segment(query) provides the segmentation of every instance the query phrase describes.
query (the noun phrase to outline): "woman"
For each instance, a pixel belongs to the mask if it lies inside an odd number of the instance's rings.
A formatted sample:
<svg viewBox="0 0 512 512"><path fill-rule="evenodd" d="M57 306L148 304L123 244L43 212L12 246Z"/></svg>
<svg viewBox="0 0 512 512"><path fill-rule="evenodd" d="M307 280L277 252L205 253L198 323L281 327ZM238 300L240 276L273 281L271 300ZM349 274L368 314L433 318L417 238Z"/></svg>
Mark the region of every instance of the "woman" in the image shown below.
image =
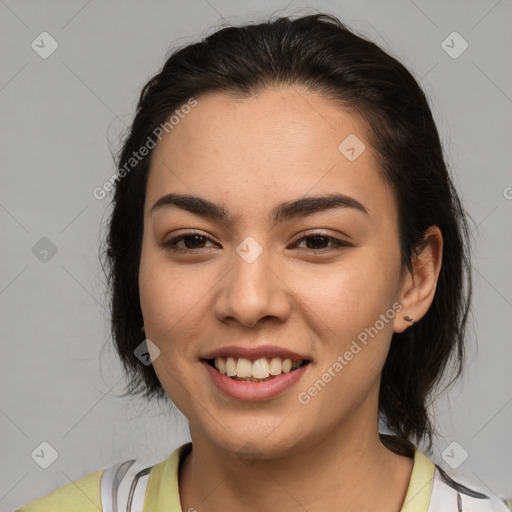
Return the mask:
<svg viewBox="0 0 512 512"><path fill-rule="evenodd" d="M147 469L130 460L92 474L19 510L33 510L262 511L382 511L508 510L498 498L472 484L453 481L415 446L423 441L429 451L434 431L426 406L429 396L447 370L453 381L461 373L471 292L469 232L465 214L447 171L438 134L424 93L409 72L383 49L351 32L333 16L317 15L222 30L173 54L143 89L133 124L121 151L105 255L112 294L112 332L119 355L130 378L129 393L174 403L188 419L192 442L179 447L166 460ZM380 418L395 435L379 434Z"/></svg>

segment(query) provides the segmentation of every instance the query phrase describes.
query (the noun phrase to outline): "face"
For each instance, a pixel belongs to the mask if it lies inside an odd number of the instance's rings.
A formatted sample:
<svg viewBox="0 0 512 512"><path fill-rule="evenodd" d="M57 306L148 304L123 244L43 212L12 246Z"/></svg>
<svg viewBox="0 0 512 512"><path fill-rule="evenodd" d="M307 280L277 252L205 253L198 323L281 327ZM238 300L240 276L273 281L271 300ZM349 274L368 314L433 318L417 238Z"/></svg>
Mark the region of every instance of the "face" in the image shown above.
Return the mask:
<svg viewBox="0 0 512 512"><path fill-rule="evenodd" d="M189 420L193 441L201 439L235 453L249 444L265 458L310 448L333 432L357 432L378 425L377 402L380 376L392 336L402 280L396 206L393 192L382 179L360 121L316 93L294 86L268 90L243 101L218 93L197 97L197 105L159 142L154 152L146 190L143 238L139 278L140 298L147 338L161 351L152 363L166 393ZM273 368L279 375L258 383L230 378L204 360L222 356L221 370L254 375L264 375ZM152 209L156 202L168 194L195 196L218 206L199 211L192 202L164 200ZM339 194L351 199L328 205L320 201L303 203L303 208L283 208L296 201ZM307 364L287 372L287 357L295 367L302 358ZM224 209L225 217L211 214Z"/></svg>

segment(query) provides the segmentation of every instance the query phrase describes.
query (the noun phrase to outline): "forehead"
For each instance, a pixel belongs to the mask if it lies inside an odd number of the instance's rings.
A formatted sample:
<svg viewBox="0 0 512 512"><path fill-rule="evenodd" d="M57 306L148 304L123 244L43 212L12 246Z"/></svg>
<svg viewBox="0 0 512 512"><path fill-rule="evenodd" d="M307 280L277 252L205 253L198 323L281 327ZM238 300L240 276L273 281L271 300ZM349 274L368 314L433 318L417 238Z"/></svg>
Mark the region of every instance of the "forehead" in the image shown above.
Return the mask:
<svg viewBox="0 0 512 512"><path fill-rule="evenodd" d="M267 90L245 99L222 93L211 93L197 97L197 104L163 137L154 150L146 193L146 210L163 195L170 192L199 195L224 204L231 202L241 208L248 208L253 205L270 210L275 203L305 196L339 192L360 200L371 212L386 209L393 215L395 206L392 193L379 171L373 148L369 145L363 121L319 94L298 86L285 86Z"/></svg>

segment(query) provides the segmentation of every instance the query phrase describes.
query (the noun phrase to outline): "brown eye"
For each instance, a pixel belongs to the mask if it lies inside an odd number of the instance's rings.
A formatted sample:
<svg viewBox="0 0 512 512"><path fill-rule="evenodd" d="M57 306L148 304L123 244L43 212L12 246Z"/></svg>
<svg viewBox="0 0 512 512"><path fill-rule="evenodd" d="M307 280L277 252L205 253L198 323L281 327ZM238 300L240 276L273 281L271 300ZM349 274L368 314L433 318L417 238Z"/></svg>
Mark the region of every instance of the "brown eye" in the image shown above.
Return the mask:
<svg viewBox="0 0 512 512"><path fill-rule="evenodd" d="M351 247L352 245L348 243L331 236L320 234L313 234L305 236L298 240L298 242L306 241L306 249L311 250L318 252L325 249L337 249L341 247ZM326 246L330 243L332 244L330 247Z"/></svg>
<svg viewBox="0 0 512 512"><path fill-rule="evenodd" d="M195 233L186 233L163 243L162 245L167 249L178 252L181 251L187 252L188 251L194 252L198 249L204 248L204 244L210 239L203 235ZM185 246L183 247L177 246L182 240Z"/></svg>

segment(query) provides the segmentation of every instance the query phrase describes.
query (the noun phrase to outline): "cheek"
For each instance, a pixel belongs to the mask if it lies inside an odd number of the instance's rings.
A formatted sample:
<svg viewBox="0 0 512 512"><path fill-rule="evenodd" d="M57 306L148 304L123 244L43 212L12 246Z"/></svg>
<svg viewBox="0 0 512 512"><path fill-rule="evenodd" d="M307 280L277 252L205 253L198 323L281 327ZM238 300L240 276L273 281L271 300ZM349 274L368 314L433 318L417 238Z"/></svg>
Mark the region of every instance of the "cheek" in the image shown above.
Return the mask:
<svg viewBox="0 0 512 512"><path fill-rule="evenodd" d="M153 264L141 269L139 283L141 307L145 321L149 326L153 335L158 338L164 337L175 329L179 329L179 322L194 314L194 306L199 304L205 289L186 273L178 270L173 272L171 268Z"/></svg>
<svg viewBox="0 0 512 512"><path fill-rule="evenodd" d="M307 308L302 309L309 317L308 323L315 328L319 341L318 366L299 391L303 394L298 399L307 400L311 417L322 417L326 423L334 427L339 421L339 415L348 415L363 403L370 394L377 393L379 377L386 359L393 328L393 319L396 312L392 307L394 300L394 289L391 276L379 270L380 267L364 264L360 259L358 264L349 265L320 279L318 274L303 285L307 293Z"/></svg>
<svg viewBox="0 0 512 512"><path fill-rule="evenodd" d="M385 263L372 257L370 251L360 250L352 257L342 261L335 265L325 266L307 274L297 284L301 294L301 298L325 324L326 329L331 327L334 332L346 339L348 334L352 335L362 328L367 327L378 319L380 314L385 312L392 305L396 290L396 276L392 270L385 270Z"/></svg>
<svg viewBox="0 0 512 512"><path fill-rule="evenodd" d="M336 374L333 385L329 386L332 392L340 386L344 389L363 393L375 382L376 376L380 374L388 352L390 340L393 332L393 319L397 313L394 307L399 269L393 261L385 261L372 250L360 249L351 257L330 268L318 270L301 284L302 296L307 306L303 311L309 318L308 323L315 328L321 346L319 364L321 373L329 371ZM338 365L332 368L341 355L343 369ZM332 399L337 400L334 393Z"/></svg>
<svg viewBox="0 0 512 512"><path fill-rule="evenodd" d="M190 273L162 261L159 256L150 255L147 259L141 258L139 281L140 302L146 328L146 336L158 347L160 354L153 361L153 366L158 378L172 401L180 407L183 401L184 385L191 377L187 369L189 365L193 344L189 341L198 336L200 309L204 303L201 299L207 288L191 279Z"/></svg>

